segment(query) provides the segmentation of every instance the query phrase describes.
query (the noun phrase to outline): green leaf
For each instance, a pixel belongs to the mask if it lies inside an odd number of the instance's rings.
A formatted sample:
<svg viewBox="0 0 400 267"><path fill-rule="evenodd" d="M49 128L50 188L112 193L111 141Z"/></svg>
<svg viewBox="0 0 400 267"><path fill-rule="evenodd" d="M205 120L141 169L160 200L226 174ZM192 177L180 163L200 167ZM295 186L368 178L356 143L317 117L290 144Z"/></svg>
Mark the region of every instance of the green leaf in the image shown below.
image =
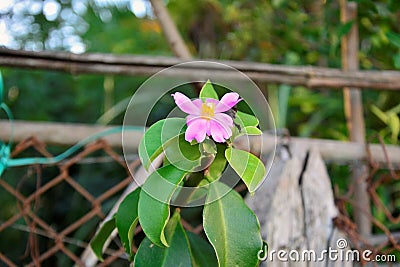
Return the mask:
<svg viewBox="0 0 400 267"><path fill-rule="evenodd" d="M396 47L400 48L400 34L394 33L396 32L388 31L386 34L386 36L391 44L395 45Z"/></svg>
<svg viewBox="0 0 400 267"><path fill-rule="evenodd" d="M200 144L197 143L193 145L186 141L184 134L182 134L176 137L175 137L170 141L168 146L164 149L165 156L169 163L180 169L190 171L197 167L201 166L201 161L202 155L199 148Z"/></svg>
<svg viewBox="0 0 400 267"><path fill-rule="evenodd" d="M400 69L400 54L399 52L393 56L393 59L395 68Z"/></svg>
<svg viewBox="0 0 400 267"><path fill-rule="evenodd" d="M389 117L386 113L381 110L376 106L372 104L370 108L373 113L383 122L387 124L388 124L389 118Z"/></svg>
<svg viewBox="0 0 400 267"><path fill-rule="evenodd" d="M116 226L121 240L126 252L132 257L132 253L131 246L133 239L134 232L138 221L138 205L141 188L137 188L137 189L127 195L121 203L116 214Z"/></svg>
<svg viewBox="0 0 400 267"><path fill-rule="evenodd" d="M219 99L217 94L210 80L208 80L203 86L201 90L199 95L201 99L210 98L217 99L217 100Z"/></svg>
<svg viewBox="0 0 400 267"><path fill-rule="evenodd" d="M185 203L190 204L196 203L193 205L199 205L203 204L208 191L208 186L209 182L205 179L204 179L196 186L198 187L192 187L192 190L194 191L189 192L189 195L186 200Z"/></svg>
<svg viewBox="0 0 400 267"><path fill-rule="evenodd" d="M397 114L393 113L389 113L389 119L388 124L391 130L392 134L392 142L395 144L397 144L398 136L399 138L400 128L400 120Z"/></svg>
<svg viewBox="0 0 400 267"><path fill-rule="evenodd" d="M393 107L389 110L387 111L392 113L399 114L400 112L400 102L399 104Z"/></svg>
<svg viewBox="0 0 400 267"><path fill-rule="evenodd" d="M249 266L253 267L258 265L258 259L257 255L262 246L262 241L257 217L247 206L240 195L235 191L227 187L226 185L219 182L214 182L210 187L206 203L211 202L205 205L203 213L203 220L204 230L217 255L219 266L224 267L236 266L245 267Z"/></svg>
<svg viewBox="0 0 400 267"><path fill-rule="evenodd" d="M252 135L261 135L262 133L262 131L256 127L254 126L246 126L248 127L244 127L241 131L241 134Z"/></svg>
<svg viewBox="0 0 400 267"><path fill-rule="evenodd" d="M139 220L141 227L148 238L155 244L159 246L169 246L164 233L166 224L167 224L170 213L169 212L169 203L172 196L178 185L183 179L187 172L179 169L172 165L167 165L154 172L149 176L144 184L140 193L138 208Z"/></svg>
<svg viewBox="0 0 400 267"><path fill-rule="evenodd" d="M218 263L217 258L212 246L202 238L195 234L190 232L186 232L190 244L192 261L194 267L209 267L218 266Z"/></svg>
<svg viewBox="0 0 400 267"><path fill-rule="evenodd" d="M208 138L206 138L201 144L202 151L206 154L214 154L214 156L217 152L217 150L215 142Z"/></svg>
<svg viewBox="0 0 400 267"><path fill-rule="evenodd" d="M266 170L264 165L261 160L254 155L246 151L233 148L228 148L225 152L225 156L229 163L235 171L242 179L246 185L250 193L253 194L256 189L261 182L264 178L266 174Z"/></svg>
<svg viewBox="0 0 400 267"><path fill-rule="evenodd" d="M227 161L225 157L225 154L226 146L221 144L216 144L217 149L217 153L213 161L206 171L205 172L205 176L210 182L219 179L224 171L226 167Z"/></svg>
<svg viewBox="0 0 400 267"><path fill-rule="evenodd" d="M347 22L343 24L340 24L337 30L338 37L339 39L349 33L354 23L353 19L352 21Z"/></svg>
<svg viewBox="0 0 400 267"><path fill-rule="evenodd" d="M254 116L237 110L235 120L234 118L235 123L243 127L252 126L256 127L259 123L259 120Z"/></svg>
<svg viewBox="0 0 400 267"><path fill-rule="evenodd" d="M168 242L171 246L165 248L154 245L147 237L142 241L138 249L134 262L134 267L161 267L192 266L189 248L189 242L184 230L180 222L180 218L179 213L175 213L167 225L165 231Z"/></svg>
<svg viewBox="0 0 400 267"><path fill-rule="evenodd" d="M107 221L102 225L100 229L90 243L90 245L94 253L99 260L102 261L104 260L102 256L103 248L105 243L115 228L115 217L113 217L113 218Z"/></svg>
<svg viewBox="0 0 400 267"><path fill-rule="evenodd" d="M138 153L141 161L147 171L152 161L168 146L168 142L175 137L182 133L186 123L185 119L181 118L170 118L161 120L152 125L145 133L139 145Z"/></svg>

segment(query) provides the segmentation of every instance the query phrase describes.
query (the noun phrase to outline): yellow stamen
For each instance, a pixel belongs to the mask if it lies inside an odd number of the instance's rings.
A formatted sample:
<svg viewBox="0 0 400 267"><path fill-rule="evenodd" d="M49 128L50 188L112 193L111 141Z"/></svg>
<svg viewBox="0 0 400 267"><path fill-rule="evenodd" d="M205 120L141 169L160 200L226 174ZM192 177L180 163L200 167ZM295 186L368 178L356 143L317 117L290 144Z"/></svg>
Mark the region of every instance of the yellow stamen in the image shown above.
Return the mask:
<svg viewBox="0 0 400 267"><path fill-rule="evenodd" d="M208 120L212 119L214 116L214 110L215 106L214 103L202 103L201 112L201 117Z"/></svg>

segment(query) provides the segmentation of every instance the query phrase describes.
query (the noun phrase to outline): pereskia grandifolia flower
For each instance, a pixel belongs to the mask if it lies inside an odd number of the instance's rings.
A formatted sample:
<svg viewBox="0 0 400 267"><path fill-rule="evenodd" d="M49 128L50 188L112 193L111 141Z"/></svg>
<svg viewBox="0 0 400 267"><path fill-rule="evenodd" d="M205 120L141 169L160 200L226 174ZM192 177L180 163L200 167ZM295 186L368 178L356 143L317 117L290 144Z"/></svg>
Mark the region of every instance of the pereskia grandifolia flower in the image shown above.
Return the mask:
<svg viewBox="0 0 400 267"><path fill-rule="evenodd" d="M179 92L176 93L172 94L177 105L183 112L189 114L186 118L186 122L188 127L185 134L185 140L189 142L195 140L200 143L208 136L212 137L215 142L222 143L232 136L233 119L228 115L224 113L229 110L241 101L238 94L233 92L225 94L220 101L212 98L200 99L191 100L186 96Z"/></svg>

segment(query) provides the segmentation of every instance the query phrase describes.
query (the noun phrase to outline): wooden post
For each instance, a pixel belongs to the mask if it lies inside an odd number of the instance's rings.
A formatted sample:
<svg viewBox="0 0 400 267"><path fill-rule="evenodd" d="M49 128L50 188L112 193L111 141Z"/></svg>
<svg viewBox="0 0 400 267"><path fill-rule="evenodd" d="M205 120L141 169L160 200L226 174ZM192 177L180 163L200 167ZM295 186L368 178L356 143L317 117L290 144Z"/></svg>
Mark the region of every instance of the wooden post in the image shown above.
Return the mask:
<svg viewBox="0 0 400 267"><path fill-rule="evenodd" d="M358 48L359 42L357 21L357 6L356 2L347 3L347 0L340 0L341 18L341 23L347 23L353 20L353 24L348 34L341 39L342 69L345 71L358 71L359 67L358 58ZM344 90L344 103L346 120L350 138L351 141L365 144L365 127L363 115L361 90L357 88L346 88ZM354 194L357 204L370 212L370 202L367 190L366 178L368 174L368 167L360 162L352 165L352 178L354 186ZM370 214L366 214L355 207L354 212L355 221L359 232L362 236L367 237L371 234L371 223L369 217Z"/></svg>
<svg viewBox="0 0 400 267"><path fill-rule="evenodd" d="M254 196L247 196L246 201L249 206L257 215L260 222L260 228L263 239L267 241L269 248L268 259L259 266L278 267L304 267L313 266L348 267L352 266L352 262L342 259L335 261L327 256L323 257L323 251L329 248L336 249L338 240L344 238L344 234L337 230L332 222L338 212L335 205L330 178L318 148L309 148L302 144L290 142L288 148L283 148L279 150L266 180L256 192ZM288 260L277 257L277 253L281 255ZM288 257L288 253L293 257L300 256L296 259ZM278 251L285 251L286 255ZM347 247L342 253L346 253Z"/></svg>
<svg viewBox="0 0 400 267"><path fill-rule="evenodd" d="M160 23L163 30L164 34L167 39L171 49L177 57L184 59L191 59L192 56L189 50L185 44L175 24L169 14L168 11L161 0L150 0L151 4L152 4L153 10Z"/></svg>

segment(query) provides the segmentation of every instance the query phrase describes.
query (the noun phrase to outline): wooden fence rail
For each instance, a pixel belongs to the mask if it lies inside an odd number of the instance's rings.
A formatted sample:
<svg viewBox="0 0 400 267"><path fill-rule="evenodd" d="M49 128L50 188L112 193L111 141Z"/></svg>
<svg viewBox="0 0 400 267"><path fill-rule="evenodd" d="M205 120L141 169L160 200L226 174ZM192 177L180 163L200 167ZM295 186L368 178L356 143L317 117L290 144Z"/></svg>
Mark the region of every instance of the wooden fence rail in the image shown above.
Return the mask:
<svg viewBox="0 0 400 267"><path fill-rule="evenodd" d="M365 145L359 143L338 141L322 139L311 139L307 138L291 137L292 138L284 140L290 143L296 143L308 148L318 148L324 160L334 162L339 162L343 163L364 160L369 157L373 160L379 163L388 163L388 157L393 169L400 169L400 146L388 145L384 147L378 144L369 144L370 154L369 156ZM38 122L14 121L13 141L19 142L31 136L35 136L41 141L47 144L71 146L91 135L111 128L111 126L95 126L87 124L58 123L50 122ZM142 132L125 132L130 135L125 144L129 150L136 151L142 136ZM11 130L10 123L5 120L0 120L0 140L7 142L11 135ZM263 134L263 153L270 153L275 147L275 137L268 134ZM122 147L121 134L114 134L103 138L112 146L117 147ZM257 138L251 138L250 142L258 142Z"/></svg>
<svg viewBox="0 0 400 267"><path fill-rule="evenodd" d="M137 56L102 54L74 54L62 52L38 52L14 50L0 48L0 66L59 71L67 72L73 74L82 74L86 73L101 74L136 75L152 75L164 69L188 61L172 57ZM357 87L365 89L388 90L400 90L400 71L355 71L345 72L338 69L316 67L312 66L295 66L275 65L262 63L229 61L214 61L234 67L252 79L272 83L279 83L305 86L309 88L325 88L340 89L344 87ZM209 65L199 65L194 68L193 64L189 69L186 65L176 67L174 71L169 74L176 76L191 76L195 72L198 79L228 78L238 78L236 73L230 72L225 68L221 67L210 68Z"/></svg>

